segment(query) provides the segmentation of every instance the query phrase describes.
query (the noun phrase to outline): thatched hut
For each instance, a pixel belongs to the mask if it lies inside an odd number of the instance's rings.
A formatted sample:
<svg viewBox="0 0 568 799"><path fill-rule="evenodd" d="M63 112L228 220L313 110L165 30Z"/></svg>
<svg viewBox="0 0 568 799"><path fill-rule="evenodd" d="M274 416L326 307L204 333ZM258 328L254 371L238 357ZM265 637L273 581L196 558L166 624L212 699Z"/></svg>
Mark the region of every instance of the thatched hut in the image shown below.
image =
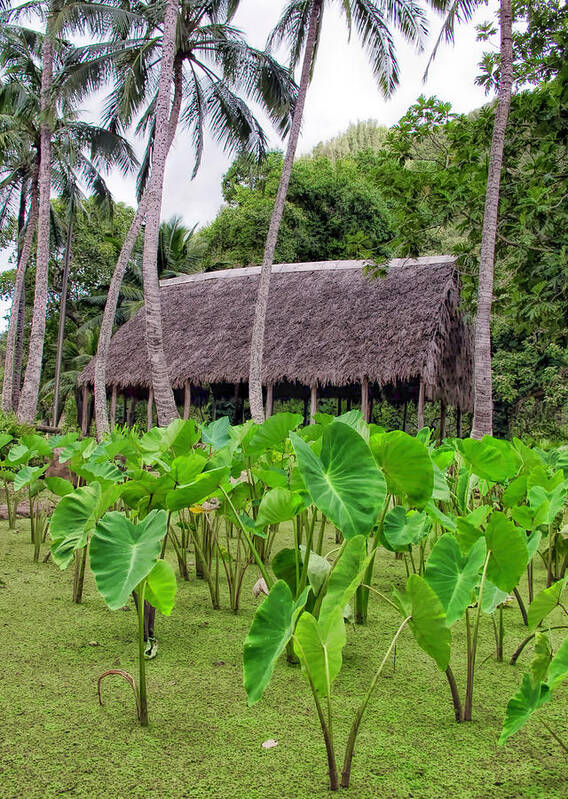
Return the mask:
<svg viewBox="0 0 568 799"><path fill-rule="evenodd" d="M269 413L275 398L310 397L312 416L319 395L360 402L364 413L369 417L374 399L384 398L396 403L418 402L419 420L426 399L470 411L472 404L472 359L471 332L459 312L459 284L453 257L435 257L392 260L385 277L367 276L363 260L276 265L273 270L263 364ZM177 277L160 283L165 347L173 387L187 414L189 401L206 387L218 399L246 395L251 331L260 267L251 267ZM110 349L106 383L115 404L117 392L133 397L147 397L150 389L150 369L144 341L144 313L143 309L115 333ZM86 392L93 385L94 365L91 361L79 378Z"/></svg>

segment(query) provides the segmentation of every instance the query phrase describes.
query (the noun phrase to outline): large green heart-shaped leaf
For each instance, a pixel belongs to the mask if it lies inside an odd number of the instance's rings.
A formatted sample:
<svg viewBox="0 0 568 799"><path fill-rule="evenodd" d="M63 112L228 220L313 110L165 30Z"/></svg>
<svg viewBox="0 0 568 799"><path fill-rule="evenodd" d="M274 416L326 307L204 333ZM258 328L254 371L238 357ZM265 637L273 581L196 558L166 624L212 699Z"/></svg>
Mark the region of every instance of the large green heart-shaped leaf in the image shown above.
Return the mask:
<svg viewBox="0 0 568 799"><path fill-rule="evenodd" d="M187 455L182 455L175 458L171 463L170 476L173 481L178 485L185 485L190 483L196 479L197 475L201 474L207 463L207 455L201 450L197 450Z"/></svg>
<svg viewBox="0 0 568 799"><path fill-rule="evenodd" d="M154 510L141 522L135 525L121 513L113 511L106 514L97 525L90 546L90 562L98 590L111 610L115 610L125 605L131 593L141 581L145 579L152 570L161 553L161 543L167 531L167 513L163 510Z"/></svg>
<svg viewBox="0 0 568 799"><path fill-rule="evenodd" d="M520 729L532 714L536 710L550 701L552 695L549 687L541 682L533 686L530 675L525 673L521 687L508 703L504 722L499 741L500 745L504 745L508 738Z"/></svg>
<svg viewBox="0 0 568 799"><path fill-rule="evenodd" d="M444 534L436 543L427 561L425 573L426 580L433 589L441 601L446 611L447 623L451 625L463 616L472 599L486 555L486 546L483 536L476 541L467 555L463 555L455 537L450 534Z"/></svg>
<svg viewBox="0 0 568 799"><path fill-rule="evenodd" d="M382 533L382 542L389 550L397 552L407 551L409 547L417 543L429 533L431 526L430 519L426 512L408 511L402 506L395 506L386 514Z"/></svg>
<svg viewBox="0 0 568 799"><path fill-rule="evenodd" d="M298 460L298 465L307 489L314 503L343 534L348 539L360 534L368 535L374 525L385 498L386 488L384 479L376 465L368 446L359 434L345 424L334 422L323 429L321 456L315 455L310 446L294 433L290 435Z"/></svg>
<svg viewBox="0 0 568 799"><path fill-rule="evenodd" d="M487 570L487 579L503 591L510 592L516 587L529 561L526 534L501 512L495 512L490 516L485 534L487 543L487 548L491 553Z"/></svg>
<svg viewBox="0 0 568 799"><path fill-rule="evenodd" d="M277 487L265 493L259 506L256 522L257 527L264 527L268 525L281 523L293 519L300 511L304 504L301 495L284 488Z"/></svg>
<svg viewBox="0 0 568 799"><path fill-rule="evenodd" d="M534 630L543 619L558 606L562 592L566 584L568 578L566 577L551 585L551 586L540 591L535 597L529 606L527 614L528 626L530 630Z"/></svg>
<svg viewBox="0 0 568 799"><path fill-rule="evenodd" d="M229 468L217 468L199 474L195 480L187 485L168 492L166 496L166 506L168 510L175 511L191 507L204 501L216 492L223 480L229 475Z"/></svg>
<svg viewBox="0 0 568 799"><path fill-rule="evenodd" d="M307 586L295 603L289 587L283 580L278 580L273 585L268 595L257 610L249 632L245 640L243 657L244 669L244 684L250 706L259 701L270 680L277 661L293 634L297 618L305 605L309 590Z"/></svg>
<svg viewBox="0 0 568 799"><path fill-rule="evenodd" d="M566 637L554 656L551 661L548 674L547 683L551 690L554 691L568 676L568 637Z"/></svg>
<svg viewBox="0 0 568 799"><path fill-rule="evenodd" d="M327 627L333 624L334 617L337 612L343 613L345 607L351 599L360 584L371 557L367 552L367 546L366 539L362 536L358 536L347 541L339 559L334 566L328 582L326 592L321 605L319 616L319 622L324 640L327 635Z"/></svg>
<svg viewBox="0 0 568 799"><path fill-rule="evenodd" d="M393 431L388 433L371 436L370 444L373 454L385 474L390 491L397 494L405 501L420 508L424 506L432 496L434 485L434 473L432 461L426 447L422 442L402 431Z"/></svg>
<svg viewBox="0 0 568 799"><path fill-rule="evenodd" d="M296 596L298 589L298 577L300 576L302 568L302 560L296 549L290 548L285 548L276 553L271 562L272 569L277 579L285 581L291 589L293 596ZM295 561L298 556L298 563Z"/></svg>
<svg viewBox="0 0 568 799"><path fill-rule="evenodd" d="M62 497L72 493L75 490L72 482L64 478L54 476L52 477L47 477L45 480L47 486L50 491L57 496Z"/></svg>
<svg viewBox="0 0 568 799"><path fill-rule="evenodd" d="M174 607L177 588L177 584L175 574L170 564L163 560L158 560L148 575L145 590L145 599L154 607L164 615L169 616Z"/></svg>
<svg viewBox="0 0 568 799"><path fill-rule="evenodd" d="M246 457L254 461L258 459L260 455L279 444L288 437L290 431L295 429L302 421L302 415L295 413L286 412L276 414L265 420L262 424L255 428L250 438L243 442L243 451Z"/></svg>
<svg viewBox="0 0 568 799"><path fill-rule="evenodd" d="M469 463L473 473L482 478L494 482L503 482L514 477L517 473L522 464L521 458L510 442L485 435L481 440L473 439L464 439L459 442L461 451Z"/></svg>
<svg viewBox="0 0 568 799"><path fill-rule="evenodd" d="M94 529L98 518L97 513L101 497L101 488L97 482L92 485L81 487L63 497L58 504L53 512L50 523L50 535L52 539L51 552L53 560L61 569L65 569L73 558L74 550L85 547L89 535Z"/></svg>
<svg viewBox="0 0 568 799"><path fill-rule="evenodd" d="M325 626L325 631L321 624L309 612L304 612L299 618L294 634L294 650L299 659L303 669L307 672L317 694L322 697L329 696L333 682L339 673L342 665L342 651L346 642L345 625L342 612L338 610Z"/></svg>
<svg viewBox="0 0 568 799"><path fill-rule="evenodd" d="M229 417L223 416L206 425L202 425L202 441L210 447L214 451L221 449L231 442L230 431L230 422Z"/></svg>
<svg viewBox="0 0 568 799"><path fill-rule="evenodd" d="M445 671L449 663L450 655L451 634L446 620L446 616L443 605L434 591L423 578L416 574L411 574L407 581L405 594L394 589L393 597L403 617L410 617L409 625L418 644L428 655L432 657L441 671Z"/></svg>
<svg viewBox="0 0 568 799"><path fill-rule="evenodd" d="M307 573L309 582L314 596L317 597L331 570L331 565L326 559L314 552L310 550ZM301 544L300 549L303 559L306 555L306 547Z"/></svg>
<svg viewBox="0 0 568 799"><path fill-rule="evenodd" d="M47 464L34 467L24 466L16 473L14 481L14 491L18 491L25 487L32 486L33 488L34 485L48 468Z"/></svg>

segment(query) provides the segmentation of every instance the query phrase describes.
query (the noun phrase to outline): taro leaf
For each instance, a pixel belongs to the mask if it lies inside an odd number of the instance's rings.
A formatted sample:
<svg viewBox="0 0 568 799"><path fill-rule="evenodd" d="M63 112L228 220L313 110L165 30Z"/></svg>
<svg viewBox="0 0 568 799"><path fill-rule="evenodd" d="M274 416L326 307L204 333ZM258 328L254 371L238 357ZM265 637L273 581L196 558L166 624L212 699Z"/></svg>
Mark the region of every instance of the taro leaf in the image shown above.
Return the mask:
<svg viewBox="0 0 568 799"><path fill-rule="evenodd" d="M331 573L328 583L326 592L321 605L319 616L319 622L323 639L327 637L328 625L333 624L333 617L337 610L343 614L343 610L352 597L360 583L371 557L367 552L366 539L362 536L357 536L347 541L343 550Z"/></svg>
<svg viewBox="0 0 568 799"><path fill-rule="evenodd" d="M114 464L108 461L100 463L90 459L74 471L90 483L95 482L99 482L103 488L118 482L122 482L125 478L124 473Z"/></svg>
<svg viewBox="0 0 568 799"><path fill-rule="evenodd" d="M489 519L486 531L487 548L491 553L487 569L487 579L503 591L510 592L516 587L528 563L528 552L525 533L511 521L501 512L494 512Z"/></svg>
<svg viewBox="0 0 568 799"><path fill-rule="evenodd" d="M547 636L538 632L535 638L534 655L529 667L529 671L533 687L544 681L548 672L552 657L552 652L549 641Z"/></svg>
<svg viewBox="0 0 568 799"><path fill-rule="evenodd" d="M33 467L27 466L22 466L15 476L14 483L14 491L16 492L25 487L32 486L48 468L48 464L44 464L46 465Z"/></svg>
<svg viewBox="0 0 568 799"><path fill-rule="evenodd" d="M482 505L467 514L466 519L467 521L476 526L485 526L488 518L492 510L492 507L488 505Z"/></svg>
<svg viewBox="0 0 568 799"><path fill-rule="evenodd" d="M544 466L539 465L530 472L526 479L528 490L536 486L542 487L547 492L553 492L555 488L556 488L564 483L564 478L563 471L559 469L550 477Z"/></svg>
<svg viewBox="0 0 568 799"><path fill-rule="evenodd" d="M169 511L176 511L193 506L204 501L212 495L227 476L229 472L229 468L219 468L204 472L198 475L197 479L187 485L168 492L166 495L166 506Z"/></svg>
<svg viewBox="0 0 568 799"><path fill-rule="evenodd" d="M425 578L440 600L446 612L447 624L451 626L454 622L463 617L466 609L471 602L473 593L478 582L480 572L486 557L486 546L484 537L479 538L472 546L468 555L463 555L459 545L455 537L449 534L444 534L436 543L430 554L426 565Z"/></svg>
<svg viewBox="0 0 568 799"><path fill-rule="evenodd" d="M73 484L69 480L59 477L54 476L52 477L47 477L45 481L48 488L52 493L60 497L63 497L73 492L74 488Z"/></svg>
<svg viewBox="0 0 568 799"><path fill-rule="evenodd" d="M257 609L249 632L245 640L243 657L244 669L244 685L250 707L260 700L270 680L277 661L293 634L297 617L302 611L307 599L309 588L305 588L298 600L294 601L289 586L282 580L278 580L273 585L267 597Z"/></svg>
<svg viewBox="0 0 568 799"><path fill-rule="evenodd" d="M141 581L145 579L152 570L161 553L161 543L167 531L167 514L165 510L154 510L141 522L135 525L121 513L113 511L105 514L97 526L90 545L90 562L98 590L111 610L115 610L125 605L131 593Z"/></svg>
<svg viewBox="0 0 568 799"><path fill-rule="evenodd" d="M164 560L158 560L148 575L146 585L144 596L146 600L162 614L168 616L170 615L175 603L175 597L177 590L177 586L175 574L171 566Z"/></svg>
<svg viewBox="0 0 568 799"><path fill-rule="evenodd" d="M433 463L434 483L432 498L439 501L450 502L451 496L448 484L444 475L436 463Z"/></svg>
<svg viewBox="0 0 568 799"><path fill-rule="evenodd" d="M504 722L499 741L500 745L504 745L508 738L520 729L530 717L532 713L550 701L552 695L548 685L541 683L533 687L530 675L525 673L521 687L508 703Z"/></svg>
<svg viewBox="0 0 568 799"><path fill-rule="evenodd" d="M386 491L384 478L377 467L368 446L358 433L343 423L335 422L323 429L321 457L316 456L311 448L297 435L291 432L290 437L297 455L299 468L313 502L342 533L347 540L359 534L368 535L373 527L384 501Z"/></svg>
<svg viewBox="0 0 568 799"><path fill-rule="evenodd" d="M50 535L52 539L51 552L53 560L61 569L65 569L73 558L74 550L85 547L89 535L95 527L97 520L97 512L101 496L101 488L97 482L91 485L79 488L62 498L54 510L50 522Z"/></svg>
<svg viewBox="0 0 568 799"><path fill-rule="evenodd" d="M39 456L47 458L50 458L52 454L52 448L47 440L43 436L33 433L31 434L26 434L21 436L20 440L23 445L25 445L33 456Z"/></svg>
<svg viewBox="0 0 568 799"><path fill-rule="evenodd" d="M456 528L456 522L454 518L442 512L431 499L425 506L425 510L431 519L439 524L443 528L452 532L455 532Z"/></svg>
<svg viewBox="0 0 568 799"><path fill-rule="evenodd" d="M471 467L472 472L479 477L494 482L503 482L515 477L522 463L521 458L509 441L498 439L486 435L481 440L471 439L464 439L460 441L460 449Z"/></svg>
<svg viewBox="0 0 568 799"><path fill-rule="evenodd" d="M543 619L558 606L562 592L566 584L568 578L566 577L554 583L549 587L542 590L537 594L529 606L527 614L529 630L534 630Z"/></svg>
<svg viewBox="0 0 568 799"><path fill-rule="evenodd" d="M483 591L482 600L482 611L490 615L495 612L498 606L502 604L508 597L510 593L502 591L490 582L486 580Z"/></svg>
<svg viewBox="0 0 568 799"><path fill-rule="evenodd" d="M202 442L210 446L213 451L221 449L230 443L231 437L229 432L230 424L229 417L224 416L208 424L202 426Z"/></svg>
<svg viewBox="0 0 568 799"><path fill-rule="evenodd" d="M406 584L406 592L402 593L395 589L393 593L393 597L403 617L411 617L409 624L418 645L434 660L441 671L445 671L449 663L451 635L443 605L434 591L428 584L425 579L416 574L410 574Z"/></svg>
<svg viewBox="0 0 568 799"><path fill-rule="evenodd" d="M518 505L525 498L527 489L527 479L526 475L521 475L510 482L505 491L502 498L503 507L512 508Z"/></svg>
<svg viewBox="0 0 568 799"><path fill-rule="evenodd" d="M0 449L4 448L5 446L13 440L13 436L11 434L7 433L3 433L1 434L0 435Z"/></svg>
<svg viewBox="0 0 568 799"><path fill-rule="evenodd" d="M179 485L185 485L191 483L203 470L207 462L207 456L203 451L198 450L186 455L182 455L175 458L171 464L170 476L175 483Z"/></svg>
<svg viewBox="0 0 568 799"><path fill-rule="evenodd" d="M278 524L292 519L303 509L303 501L300 495L285 488L275 488L265 493L259 506L256 524L259 527L265 527L272 524Z"/></svg>
<svg viewBox="0 0 568 799"><path fill-rule="evenodd" d="M296 550L291 548L284 548L273 557L271 566L275 575L278 580L284 580L290 588L293 596L296 596L298 588L296 565ZM298 574L301 574L302 566L301 558L299 558L298 570Z"/></svg>
<svg viewBox="0 0 568 799"><path fill-rule="evenodd" d="M530 534L527 540L527 547L529 558L529 562L533 558L537 551L541 541L542 535L540 531L535 531Z"/></svg>
<svg viewBox="0 0 568 799"><path fill-rule="evenodd" d="M561 485L557 486L551 491L547 491L540 486L534 486L528 490L528 497L530 506L534 509L540 509L544 506L546 509L542 523L551 525L559 512L563 509L566 498L567 489L566 484L562 483Z"/></svg>
<svg viewBox="0 0 568 799"><path fill-rule="evenodd" d="M428 534L430 527L430 521L428 516L425 512L407 511L403 506L395 506L385 516L383 531L382 535L384 543L390 551L400 552L407 551L409 547L417 543Z"/></svg>
<svg viewBox="0 0 568 799"><path fill-rule="evenodd" d="M547 683L551 691L554 691L568 676L568 637L565 639L552 659L549 669Z"/></svg>
<svg viewBox="0 0 568 799"><path fill-rule="evenodd" d="M456 537L463 553L467 555L471 550L474 545L483 535L482 531L474 524L470 522L467 518L462 517L458 517L456 529Z"/></svg>
<svg viewBox="0 0 568 799"><path fill-rule="evenodd" d="M245 455L253 461L255 461L266 451L280 444L283 440L287 438L291 430L294 430L301 423L303 418L300 414L286 412L276 414L270 417L255 429L251 437L247 441L243 441L243 451Z"/></svg>
<svg viewBox="0 0 568 799"><path fill-rule="evenodd" d="M371 437L370 444L373 454L385 474L390 491L409 501L413 505L422 508L432 496L434 484L434 474L432 461L426 447L422 442L402 431L393 431L382 435L375 435Z"/></svg>
<svg viewBox="0 0 568 799"><path fill-rule="evenodd" d="M324 558L311 550L309 557L308 570L307 569L308 579L314 596L317 597L331 569L330 563ZM306 552L306 547L301 544L300 549L303 558L305 558Z"/></svg>
<svg viewBox="0 0 568 799"><path fill-rule="evenodd" d="M28 448L23 444L16 444L8 450L7 461L13 465L18 465L27 461L31 458L32 454Z"/></svg>
<svg viewBox="0 0 568 799"><path fill-rule="evenodd" d="M274 467L258 467L253 470L254 476L257 478L270 488L283 487L288 487L288 478L287 474L284 470Z"/></svg>
<svg viewBox="0 0 568 799"><path fill-rule="evenodd" d="M303 670L307 672L317 694L321 697L329 696L332 684L339 673L342 665L342 651L346 642L346 636L342 610L337 610L324 626L309 613L305 611L299 618L294 634L294 650L301 663Z"/></svg>

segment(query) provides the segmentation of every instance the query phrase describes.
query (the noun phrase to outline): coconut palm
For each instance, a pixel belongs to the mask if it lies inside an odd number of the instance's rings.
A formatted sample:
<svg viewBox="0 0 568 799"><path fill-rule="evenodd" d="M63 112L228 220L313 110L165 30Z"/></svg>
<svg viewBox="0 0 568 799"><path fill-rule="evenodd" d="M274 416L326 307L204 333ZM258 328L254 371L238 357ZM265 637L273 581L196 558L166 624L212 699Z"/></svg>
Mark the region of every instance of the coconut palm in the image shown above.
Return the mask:
<svg viewBox="0 0 568 799"><path fill-rule="evenodd" d="M491 321L494 281L495 242L497 234L500 187L505 139L510 107L514 74L511 0L500 0L500 64L498 93L489 159L480 255L477 310L474 343L474 413L471 437L480 438L484 435L492 435L493 425L493 405L491 351ZM481 0L452 0L441 5L447 16L429 62L435 57L437 50L442 41L453 41L456 22L470 22L475 11L481 4Z"/></svg>
<svg viewBox="0 0 568 799"><path fill-rule="evenodd" d="M314 71L324 12L335 0L290 0L270 38L269 45L276 45L286 41L291 53L291 67L296 68L303 54L298 100L296 104L279 186L266 241L258 290L251 341L249 384L250 409L254 420L261 423L264 419L262 388L262 369L264 338L271 273L294 159L296 154L309 84ZM399 72L391 29L398 29L405 38L420 48L426 32L426 22L423 10L414 0L387 0L379 4L371 0L337 0L350 32L353 26L370 59L373 72L382 93L388 97L395 89L399 80Z"/></svg>
<svg viewBox="0 0 568 799"><path fill-rule="evenodd" d="M192 177L197 173L202 155L206 127L227 152L246 151L260 157L265 153L266 139L261 126L247 105L249 99L259 102L281 128L286 126L295 93L289 71L281 67L271 56L250 47L230 22L240 0L182 0L177 5L176 35L172 70L165 71L163 91L159 105L160 67L165 30L162 25L164 5L155 3L136 3L136 11L145 18L147 27L144 36L123 36L108 48L95 47L89 61L96 66L109 55L114 58L117 80L108 101L106 119L111 128L127 125L139 117L137 132L148 134L148 144L139 179L139 206L116 266L103 319L95 369L95 401L98 436L109 430L105 384L107 358L121 282L137 237L145 220L145 274L147 341L156 384L154 390L160 424L177 415L161 344L159 294L156 275L157 241L163 184L163 167L180 121L189 132L194 146ZM172 34L173 7L169 7L168 36ZM159 107L161 120L167 117L167 124L157 123ZM151 217L146 215L152 202Z"/></svg>

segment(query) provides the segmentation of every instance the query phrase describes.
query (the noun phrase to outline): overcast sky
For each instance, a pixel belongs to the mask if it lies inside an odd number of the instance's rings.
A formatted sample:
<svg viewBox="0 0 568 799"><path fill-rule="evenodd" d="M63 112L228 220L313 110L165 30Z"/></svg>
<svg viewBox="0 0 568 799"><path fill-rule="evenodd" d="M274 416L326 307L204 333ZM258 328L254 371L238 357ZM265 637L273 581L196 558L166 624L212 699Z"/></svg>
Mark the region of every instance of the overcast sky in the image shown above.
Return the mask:
<svg viewBox="0 0 568 799"><path fill-rule="evenodd" d="M456 112L468 112L488 101L483 91L474 82L482 52L488 46L477 43L474 24L458 28L454 46L442 45L425 86L422 81L426 60L441 24L440 17L432 16L430 40L423 54L416 54L413 48L399 42L398 50L401 73L400 87L389 102L382 98L373 80L370 67L354 33L349 43L345 23L336 3L328 8L323 23L322 39L314 79L309 91L300 145L300 153L308 153L319 141L324 141L344 131L350 123L370 119L389 126L395 124L421 93L434 94L451 103ZM181 131L177 137L168 161L162 218L180 215L189 226L206 224L214 218L221 204L221 179L230 162L213 142L207 143L200 172L195 180L190 180L192 159L189 141ZM233 23L242 30L252 45L263 49L268 34L278 19L286 0L243 0ZM134 181L111 175L108 181L116 200L135 204ZM490 8L482 6L473 23L490 18L495 2L490 0ZM93 120L96 114L94 108L85 110L85 118ZM6 268L8 253L0 253L0 263ZM271 140L274 146L283 146L273 132ZM0 306L0 316L7 312Z"/></svg>

